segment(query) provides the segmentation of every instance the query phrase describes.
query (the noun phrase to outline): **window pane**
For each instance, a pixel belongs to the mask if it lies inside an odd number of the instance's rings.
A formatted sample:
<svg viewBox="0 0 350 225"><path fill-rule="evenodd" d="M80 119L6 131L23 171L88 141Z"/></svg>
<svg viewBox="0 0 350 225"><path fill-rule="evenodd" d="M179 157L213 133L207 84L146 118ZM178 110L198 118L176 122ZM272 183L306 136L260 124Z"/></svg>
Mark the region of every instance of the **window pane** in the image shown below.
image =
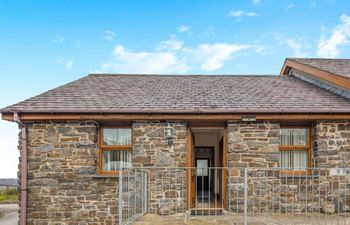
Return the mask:
<svg viewBox="0 0 350 225"><path fill-rule="evenodd" d="M308 155L306 150L296 151L298 150L294 150L292 151L280 151L280 165L282 169L289 170L301 171L307 169Z"/></svg>
<svg viewBox="0 0 350 225"><path fill-rule="evenodd" d="M303 128L294 128L290 129L281 129L280 144L281 145L287 146L302 145L306 145L307 141L307 129Z"/></svg>
<svg viewBox="0 0 350 225"><path fill-rule="evenodd" d="M132 166L132 151L130 150L117 150L115 151L102 151L102 167L103 171L117 171L121 169L119 168L131 168Z"/></svg>
<svg viewBox="0 0 350 225"><path fill-rule="evenodd" d="M197 160L197 176L208 176L208 160Z"/></svg>
<svg viewBox="0 0 350 225"><path fill-rule="evenodd" d="M131 129L127 128L104 128L103 131L103 145L116 146L121 145L119 146L124 146L131 145Z"/></svg>

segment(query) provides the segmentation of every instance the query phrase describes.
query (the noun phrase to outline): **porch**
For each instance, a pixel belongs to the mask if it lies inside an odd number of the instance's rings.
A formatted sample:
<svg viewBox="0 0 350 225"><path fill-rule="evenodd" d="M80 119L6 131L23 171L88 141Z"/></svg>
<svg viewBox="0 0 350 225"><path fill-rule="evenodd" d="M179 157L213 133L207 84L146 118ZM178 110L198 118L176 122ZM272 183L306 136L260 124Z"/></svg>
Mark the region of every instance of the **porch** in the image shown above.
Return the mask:
<svg viewBox="0 0 350 225"><path fill-rule="evenodd" d="M350 212L349 169L332 169L310 168L304 173L284 175L279 168L229 168L225 167L217 168L188 168L150 167L148 168L141 168L123 169L123 173L119 173L119 224L322 224L346 224L350 222L349 214ZM227 185L220 185L222 195L217 196L218 192L213 193L212 190L217 190L216 184L205 194L203 182L209 182L216 178L219 173L222 177L222 181ZM202 180L202 190L198 189L198 182L191 182L191 180ZM207 174L208 178L204 179Z"/></svg>
<svg viewBox="0 0 350 225"><path fill-rule="evenodd" d="M191 217L186 214L179 214L168 216L161 216L154 214L146 214L137 220L129 224L140 225L164 225L162 224L186 225L244 225L244 218L242 214L230 213L226 214L221 216L201 216ZM340 216L336 215L329 215L313 213L303 213L299 216L294 216L291 214L279 213L275 213L274 216L269 215L268 218L266 214L258 215L254 215L254 220L253 217L248 217L247 224L252 225L288 224L296 224L300 225L313 224L349 224L350 220L349 217Z"/></svg>

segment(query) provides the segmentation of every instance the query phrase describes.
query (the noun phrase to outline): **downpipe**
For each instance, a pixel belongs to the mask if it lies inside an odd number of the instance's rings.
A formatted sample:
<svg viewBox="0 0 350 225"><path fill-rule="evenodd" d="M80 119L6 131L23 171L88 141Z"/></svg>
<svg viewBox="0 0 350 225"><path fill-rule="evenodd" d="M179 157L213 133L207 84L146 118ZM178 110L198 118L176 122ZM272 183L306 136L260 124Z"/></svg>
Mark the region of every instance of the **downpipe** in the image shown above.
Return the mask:
<svg viewBox="0 0 350 225"><path fill-rule="evenodd" d="M20 201L20 219L19 224L22 225L26 225L26 219L27 199L27 151L28 147L27 142L27 128L26 124L22 123L22 122L17 112L14 112L14 122L16 122L19 126L21 130L21 172L20 170L21 175L20 196L21 196Z"/></svg>

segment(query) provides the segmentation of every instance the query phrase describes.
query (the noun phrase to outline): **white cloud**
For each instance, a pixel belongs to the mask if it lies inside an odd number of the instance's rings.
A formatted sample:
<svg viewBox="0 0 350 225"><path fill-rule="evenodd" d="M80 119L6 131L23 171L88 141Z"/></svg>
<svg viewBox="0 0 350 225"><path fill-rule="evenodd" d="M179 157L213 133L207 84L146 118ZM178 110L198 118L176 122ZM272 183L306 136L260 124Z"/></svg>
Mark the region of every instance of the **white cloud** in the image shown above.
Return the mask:
<svg viewBox="0 0 350 225"><path fill-rule="evenodd" d="M256 5L260 4L261 0L253 0L253 4Z"/></svg>
<svg viewBox="0 0 350 225"><path fill-rule="evenodd" d="M226 15L229 17L240 17L244 15L246 13L244 11L240 10L238 11L231 11Z"/></svg>
<svg viewBox="0 0 350 225"><path fill-rule="evenodd" d="M256 53L264 55L268 53L269 53L268 50L269 49L265 46L261 45L254 45L255 51Z"/></svg>
<svg viewBox="0 0 350 225"><path fill-rule="evenodd" d="M336 57L341 53L341 47L348 44L349 43L350 31L350 18L348 15L344 14L340 16L341 24L332 29L332 34L327 38L322 35L318 43L318 50L317 52L319 57L335 58Z"/></svg>
<svg viewBox="0 0 350 225"><path fill-rule="evenodd" d="M109 30L106 30L104 33L104 37L103 35L104 39L106 39L108 41L113 41L114 40L116 35L113 31Z"/></svg>
<svg viewBox="0 0 350 225"><path fill-rule="evenodd" d="M255 17L259 15L253 12L248 12L245 14L249 17Z"/></svg>
<svg viewBox="0 0 350 225"><path fill-rule="evenodd" d="M310 44L310 40L307 39L309 38L304 37L300 37L297 39L296 39L289 37L282 33L274 33L273 35L274 39L279 46L280 44L284 50L286 48L283 46L286 46L293 51L293 55L291 56L296 57L309 57L310 55L310 51L312 51L312 47L314 47ZM277 49L276 46L275 49Z"/></svg>
<svg viewBox="0 0 350 225"><path fill-rule="evenodd" d="M294 4L289 4L286 8L286 10L289 10L295 8L297 6Z"/></svg>
<svg viewBox="0 0 350 225"><path fill-rule="evenodd" d="M259 15L253 12L248 12L241 10L237 10L239 11L231 11L228 13L227 14L228 17L245 17L243 16L250 17L256 17Z"/></svg>
<svg viewBox="0 0 350 225"><path fill-rule="evenodd" d="M302 51L303 49L303 44L301 42L294 39L293 39L290 38L285 41L289 48L291 48L293 52L293 56L296 57L307 57L308 55L307 53Z"/></svg>
<svg viewBox="0 0 350 225"><path fill-rule="evenodd" d="M188 70L187 66L177 58L175 54L171 52L134 52L126 49L121 45L117 45L114 50L112 55L113 55L112 61L101 66L103 71L125 72L138 73L182 73Z"/></svg>
<svg viewBox="0 0 350 225"><path fill-rule="evenodd" d="M72 68L74 64L75 63L71 60L67 60L64 58L60 58L55 61L58 63L64 65L65 68L69 70L72 69Z"/></svg>
<svg viewBox="0 0 350 225"><path fill-rule="evenodd" d="M119 73L173 73L180 74L192 71L214 71L223 67L225 63L229 61L239 54L245 52L249 49L252 49L259 53L260 46L255 45L251 45L228 43L213 43L211 44L205 43L192 48L184 46L183 42L174 38L164 41L153 51L134 51L127 49L122 45L117 45L112 54L112 58L106 63L102 65L100 71Z"/></svg>
<svg viewBox="0 0 350 225"><path fill-rule="evenodd" d="M53 39L53 42L61 44L65 42L65 38L61 37L55 37L57 38Z"/></svg>
<svg viewBox="0 0 350 225"><path fill-rule="evenodd" d="M65 67L69 70L72 68L73 64L74 64L72 60L70 60L65 63Z"/></svg>
<svg viewBox="0 0 350 225"><path fill-rule="evenodd" d="M179 33L189 32L191 28L190 26L186 25L182 25L180 26L179 26L177 30L178 30Z"/></svg>
<svg viewBox="0 0 350 225"><path fill-rule="evenodd" d="M216 26L210 25L204 32L199 35L209 37L214 37L216 36L216 32L217 28Z"/></svg>
<svg viewBox="0 0 350 225"><path fill-rule="evenodd" d="M171 39L161 42L159 46L158 45L157 50L158 50L175 51L181 49L183 46L183 41L181 41L175 38L176 37L171 37Z"/></svg>
<svg viewBox="0 0 350 225"><path fill-rule="evenodd" d="M199 68L205 71L213 71L221 68L225 65L223 64L232 58L234 53L237 53L243 50L254 47L251 45L232 44L228 43L216 43L214 44L202 44L197 47L193 49L186 49L190 52L189 56L193 59L198 62Z"/></svg>

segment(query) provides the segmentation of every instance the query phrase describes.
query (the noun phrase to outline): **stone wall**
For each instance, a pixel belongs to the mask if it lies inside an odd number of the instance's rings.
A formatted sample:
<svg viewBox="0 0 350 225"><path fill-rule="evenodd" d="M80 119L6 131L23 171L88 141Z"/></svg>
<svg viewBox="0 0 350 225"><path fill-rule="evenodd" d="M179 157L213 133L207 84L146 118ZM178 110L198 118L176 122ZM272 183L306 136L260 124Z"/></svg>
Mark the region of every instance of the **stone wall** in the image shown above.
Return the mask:
<svg viewBox="0 0 350 225"><path fill-rule="evenodd" d="M268 208L262 204L268 204L267 199L271 199L273 192L272 188L273 184L276 180L275 174L267 173L266 168L278 167L279 163L279 148L280 125L276 122L228 122L228 166L234 169L229 169L228 188L228 203L231 211L242 212L244 205L244 176L243 167L254 168L264 168L263 170L257 170L251 169L249 175L249 195L255 197L250 199L249 204L249 208L255 211L260 208ZM260 177L262 179L256 179Z"/></svg>
<svg viewBox="0 0 350 225"><path fill-rule="evenodd" d="M279 144L280 128L279 123L275 122L228 122L228 167L277 167L279 163Z"/></svg>
<svg viewBox="0 0 350 225"><path fill-rule="evenodd" d="M98 153L97 146L97 127L94 123L86 122L51 123L36 123L28 124L28 191L27 224L79 224L83 223L96 224L116 224L118 220L118 180L115 178L108 178L100 179L96 178Z"/></svg>
<svg viewBox="0 0 350 225"><path fill-rule="evenodd" d="M320 168L350 168L350 121L317 121L312 125L313 147L313 159L315 167ZM323 198L323 202L327 202L341 212L346 210L349 211L350 207L350 192L349 190L350 176L335 176L331 177L327 176L321 176L319 180L320 185L320 189L323 193L333 189L333 193L331 193L325 198Z"/></svg>
<svg viewBox="0 0 350 225"><path fill-rule="evenodd" d="M186 170L180 167L186 167L186 124L183 122L170 122L173 132L172 144L169 145L166 135L166 127L168 126L168 122L151 121L138 121L133 123L133 133L133 163L134 167L148 167L146 171L149 171L149 180L148 189L150 193L150 212L157 212L162 215L167 214L171 214L182 211L184 209L185 199L185 186Z"/></svg>
<svg viewBox="0 0 350 225"><path fill-rule="evenodd" d="M45 122L28 124L28 196L27 219L28 224L79 224L83 222L91 224L118 224L118 191L119 182L117 178L98 178L97 173L98 152L97 139L97 124L90 122ZM310 180L281 177L278 171L271 169L279 166L279 153L278 149L280 129L279 122L228 122L228 164L230 168L228 182L228 202L232 211L241 211L243 207L243 170L236 167L261 168L249 173L249 195L253 197L249 201L250 209L259 212L275 210L287 211L321 210L324 204L339 206L336 210L343 210L350 205L350 191L345 191L350 181L343 178L332 178L332 182L322 174L318 180L314 180L317 189L311 189ZM173 132L173 138L170 146L165 134L168 122L152 121L135 121L132 126L133 146L133 171L143 171L141 167L147 167L147 188L149 199L149 211L164 215L183 211L185 208L186 170L182 168L186 166L186 122L170 122ZM312 125L313 149L314 160L317 167L350 167L350 121L317 121ZM320 194L318 199L312 199L312 191ZM131 189L136 188L136 183L129 186ZM130 198L134 197L128 194L122 197ZM331 193L332 187L338 189ZM19 150L22 144L19 140ZM308 192L309 199L305 197ZM346 199L347 205L342 199Z"/></svg>
<svg viewBox="0 0 350 225"><path fill-rule="evenodd" d="M248 210L255 213L276 212L291 212L296 213L308 211L309 212L319 212L328 213L343 212L350 209L350 196L349 185L350 181L349 177L343 176L330 176L328 168L340 167L341 168L349 168L350 162L350 121L317 121L312 124L313 162L312 166L317 168L311 171L306 175L291 175L281 174L278 168L272 169L279 166L278 148L279 140L279 125L275 123L231 123L229 126L229 161L229 165L234 168L229 169L228 198L231 211L243 212L244 206L244 169L236 169L233 167L248 167Z"/></svg>
<svg viewBox="0 0 350 225"><path fill-rule="evenodd" d="M313 124L312 129L313 138L314 160L316 166L320 168L340 167L341 168L349 168L350 164L350 121L318 121Z"/></svg>
<svg viewBox="0 0 350 225"><path fill-rule="evenodd" d="M228 124L228 158L230 167L279 167L279 141L280 127L278 122L232 122ZM317 121L312 124L313 161L312 165L319 168L341 167L346 168L350 167L350 121Z"/></svg>
<svg viewBox="0 0 350 225"><path fill-rule="evenodd" d="M182 122L170 122L173 132L172 144L170 146L166 137L166 128L169 124L167 122L149 121L151 122L143 121L133 122L132 130L133 142L133 165L136 167L150 167L154 166L161 167L186 167L186 125Z"/></svg>
<svg viewBox="0 0 350 225"><path fill-rule="evenodd" d="M82 222L93 224L114 224L118 223L119 182L117 177L102 178L97 175L98 156L97 135L98 128L96 124L91 122L49 122L45 123L28 123L28 191L27 224L78 224ZM152 193L151 200L151 209L162 214L169 214L175 211L179 211L184 205L185 170L173 168L186 166L186 125L182 122L174 122L170 123L173 129L174 137L170 146L165 135L165 128L168 123L154 122L140 122L133 123L133 160L134 168L141 167L173 167L172 169L154 170L149 173L147 188ZM133 189L140 183L123 182L123 188ZM133 198L127 192L122 198ZM125 177L124 181L132 179ZM22 146L20 140L18 148ZM137 172L136 168L133 173Z"/></svg>
<svg viewBox="0 0 350 225"><path fill-rule="evenodd" d="M247 168L248 172L247 180L248 188L248 210L251 215L252 211L256 214L261 213L266 213L270 215L273 213L292 213L296 214L302 212L324 213L328 214L350 212L350 195L349 190L350 178L347 176L330 176L328 169L317 169L310 171L310 175L282 175L278 169ZM230 179L228 186L228 202L230 211L241 213L244 211L244 169L233 169L229 169ZM313 172L314 176L311 175Z"/></svg>

